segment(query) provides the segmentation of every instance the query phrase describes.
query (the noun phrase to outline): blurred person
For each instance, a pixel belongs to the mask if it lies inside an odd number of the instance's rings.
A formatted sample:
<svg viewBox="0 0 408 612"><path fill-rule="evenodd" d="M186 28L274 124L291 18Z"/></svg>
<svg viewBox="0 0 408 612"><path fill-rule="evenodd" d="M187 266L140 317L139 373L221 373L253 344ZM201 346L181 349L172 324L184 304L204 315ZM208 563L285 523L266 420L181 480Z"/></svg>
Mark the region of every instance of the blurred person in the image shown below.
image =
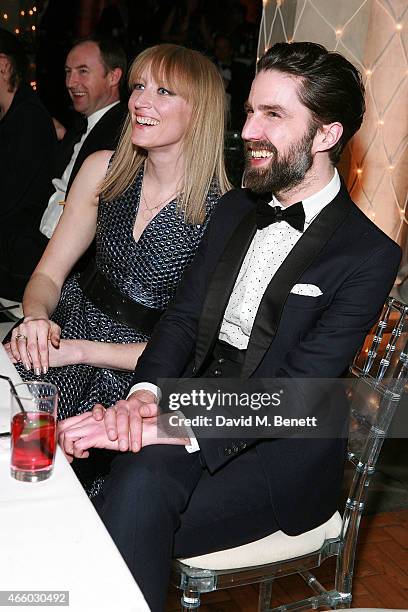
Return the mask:
<svg viewBox="0 0 408 612"><path fill-rule="evenodd" d="M66 91L63 68L67 54L71 48L74 40L78 39L80 35L77 31L77 26L79 19L81 0L72 0L63 4L63 19L61 13L61 0L47 0L37 4L36 47L36 67L37 91L39 96L51 114L67 127L71 125L72 112L69 107L70 101Z"/></svg>
<svg viewBox="0 0 408 612"><path fill-rule="evenodd" d="M33 236L43 214L52 177L51 173L52 163L56 153L57 141L54 126L50 115L36 94L27 82L28 60L22 45L14 34L0 28L0 296L12 300L20 300L24 287L36 263L35 252L42 248L43 242L41 236Z"/></svg>
<svg viewBox="0 0 408 612"><path fill-rule="evenodd" d="M162 27L161 36L162 41L176 43L194 48L204 52L212 49L213 43L209 26L204 9L204 4L202 0L177 0L170 9Z"/></svg>
<svg viewBox="0 0 408 612"><path fill-rule="evenodd" d="M244 62L249 66L255 67L257 43L259 30L259 25L251 22L247 20L247 8L238 0L230 0L223 8L219 16L219 28L215 31L225 34L232 42L235 57Z"/></svg>
<svg viewBox="0 0 408 612"><path fill-rule="evenodd" d="M7 348L23 380L35 378L52 382L59 388L59 418L63 419L90 409L97 402L112 404L122 397L131 382L133 369L153 329L176 290L185 268L190 264L219 198L229 187L224 168L223 155L225 111L222 79L211 61L198 52L174 45L160 45L143 51L132 64L129 75L131 94L128 105L129 113L116 151L101 151L87 158L73 183L59 224L41 260L28 283L23 299L24 321L13 330L11 341ZM66 278L94 238L96 232L96 259L85 272ZM81 96L79 102L84 108L88 101Z"/></svg>
<svg viewBox="0 0 408 612"><path fill-rule="evenodd" d="M95 29L98 35L115 39L120 40L123 46L127 49L128 47L126 37L127 39L128 23L128 2L125 0L104 0L104 5L103 7Z"/></svg>
<svg viewBox="0 0 408 612"><path fill-rule="evenodd" d="M222 76L226 93L229 112L229 128L233 130L237 130L241 131L245 120L245 116L244 105L251 81L251 74L249 68L241 62L235 61L233 46L231 40L227 36L220 34L215 38L214 45L214 61Z"/></svg>

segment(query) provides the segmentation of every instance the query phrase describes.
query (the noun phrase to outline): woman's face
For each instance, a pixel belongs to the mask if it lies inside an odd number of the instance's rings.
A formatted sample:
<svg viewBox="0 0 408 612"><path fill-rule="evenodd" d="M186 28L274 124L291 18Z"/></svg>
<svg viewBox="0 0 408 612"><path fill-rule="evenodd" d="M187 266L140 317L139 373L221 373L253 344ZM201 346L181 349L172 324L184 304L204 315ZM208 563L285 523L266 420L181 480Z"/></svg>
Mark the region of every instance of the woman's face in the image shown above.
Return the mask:
<svg viewBox="0 0 408 612"><path fill-rule="evenodd" d="M160 151L178 155L181 149L181 144L189 125L191 114L191 105L175 92L159 84L154 80L149 71L145 70L134 84L128 105L130 114L132 129L131 139L133 144L145 149L149 152Z"/></svg>

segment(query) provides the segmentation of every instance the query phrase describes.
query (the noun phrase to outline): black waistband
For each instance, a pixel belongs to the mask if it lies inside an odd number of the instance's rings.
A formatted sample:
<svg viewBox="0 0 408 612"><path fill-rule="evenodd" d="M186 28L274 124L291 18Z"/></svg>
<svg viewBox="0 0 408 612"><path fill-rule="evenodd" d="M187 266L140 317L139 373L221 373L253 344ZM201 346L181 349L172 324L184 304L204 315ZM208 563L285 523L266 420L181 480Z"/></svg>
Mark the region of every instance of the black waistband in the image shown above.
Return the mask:
<svg viewBox="0 0 408 612"><path fill-rule="evenodd" d="M93 302L97 308L116 321L138 330L147 335L151 334L155 325L163 314L164 310L148 307L133 301L125 295L121 294L103 274L97 270L96 265L93 259L87 267L85 271L81 273L79 280L79 284L87 298Z"/></svg>
<svg viewBox="0 0 408 612"><path fill-rule="evenodd" d="M245 349L239 349L229 344L222 341L218 340L214 346L213 355L215 359L220 359L218 358L223 357L234 363L243 364L245 359L246 351Z"/></svg>

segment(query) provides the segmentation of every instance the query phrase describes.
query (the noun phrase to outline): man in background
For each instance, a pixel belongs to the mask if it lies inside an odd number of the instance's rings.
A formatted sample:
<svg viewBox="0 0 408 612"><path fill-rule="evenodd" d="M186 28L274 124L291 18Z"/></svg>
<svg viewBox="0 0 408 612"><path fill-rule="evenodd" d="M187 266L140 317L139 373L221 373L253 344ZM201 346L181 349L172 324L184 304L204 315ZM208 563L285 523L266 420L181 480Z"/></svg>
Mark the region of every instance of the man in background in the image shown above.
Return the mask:
<svg viewBox="0 0 408 612"><path fill-rule="evenodd" d="M225 89L227 98L229 113L229 128L233 130L241 131L245 121L245 116L244 105L247 93L250 87L253 73L247 65L234 59L234 52L231 40L228 36L220 34L216 37L214 45L214 61L223 79Z"/></svg>
<svg viewBox="0 0 408 612"><path fill-rule="evenodd" d="M43 197L39 203L34 194L27 193L31 207L41 211L26 228L24 234L19 230L14 236L8 235L7 242L4 246L5 254L1 263L4 274L0 281L0 297L21 301L26 284L43 253L63 211L64 204L75 176L86 157L97 150L106 149L115 149L127 107L120 100L121 85L126 72L126 57L124 51L117 42L106 39L89 38L82 40L75 44L68 54L65 65L66 79L66 86L74 108L78 113L76 125L66 133L59 145L54 162L49 164L52 171L43 182Z"/></svg>
<svg viewBox="0 0 408 612"><path fill-rule="evenodd" d="M68 54L65 66L66 86L75 110L81 115L75 127L67 133L62 141L61 152L53 181L54 191L49 200L47 208L41 220L40 231L46 238L51 238L62 212L65 201L74 178L86 157L97 150L106 149L115 149L125 114L125 107L120 102L121 83L126 73L126 59L124 51L114 40L90 38L77 43Z"/></svg>

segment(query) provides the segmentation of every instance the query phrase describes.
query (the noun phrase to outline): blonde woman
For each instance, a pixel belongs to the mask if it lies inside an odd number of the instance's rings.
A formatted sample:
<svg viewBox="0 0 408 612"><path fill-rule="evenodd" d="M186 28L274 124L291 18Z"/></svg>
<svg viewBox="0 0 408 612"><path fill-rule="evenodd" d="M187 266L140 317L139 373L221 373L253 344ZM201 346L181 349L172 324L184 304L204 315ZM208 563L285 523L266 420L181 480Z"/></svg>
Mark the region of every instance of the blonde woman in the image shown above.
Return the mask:
<svg viewBox="0 0 408 612"><path fill-rule="evenodd" d="M54 382L60 390L59 417L66 418L90 409L96 403L111 405L124 395L131 381L131 374L156 322L174 294L184 270L192 260L211 214L220 196L230 187L225 172L223 158L224 123L224 92L222 80L213 64L198 52L167 43L147 49L134 60L129 73L130 96L129 112L117 150L96 152L85 161L73 184L57 229L27 286L23 300L24 320L13 332L8 349L24 379L36 377ZM74 265L96 236L96 261L83 273L68 277Z"/></svg>

